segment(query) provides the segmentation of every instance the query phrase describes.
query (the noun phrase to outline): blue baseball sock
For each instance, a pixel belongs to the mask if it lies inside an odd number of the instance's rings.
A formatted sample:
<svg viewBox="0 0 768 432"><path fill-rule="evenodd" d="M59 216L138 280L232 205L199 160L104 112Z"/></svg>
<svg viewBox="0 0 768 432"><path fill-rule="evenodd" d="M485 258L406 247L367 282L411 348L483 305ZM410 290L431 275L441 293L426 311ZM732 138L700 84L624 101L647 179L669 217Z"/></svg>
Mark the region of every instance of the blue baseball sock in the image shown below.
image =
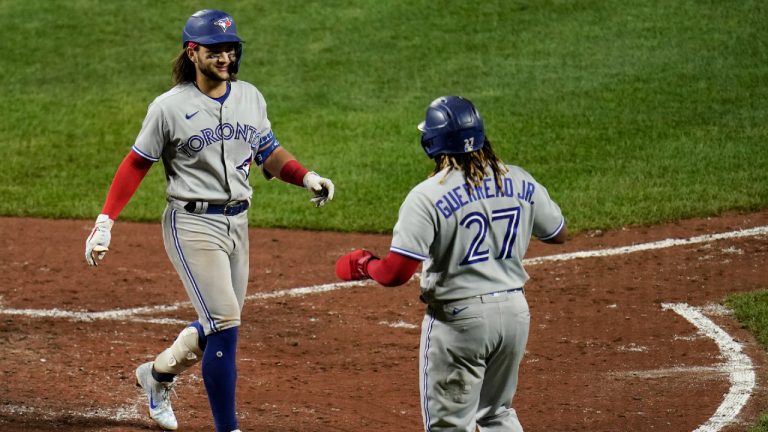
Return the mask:
<svg viewBox="0 0 768 432"><path fill-rule="evenodd" d="M237 375L236 366L236 353L238 333L238 326L207 335L207 341L202 361L202 375L213 416L216 432L230 432L238 428L238 422L236 416L235 395Z"/></svg>

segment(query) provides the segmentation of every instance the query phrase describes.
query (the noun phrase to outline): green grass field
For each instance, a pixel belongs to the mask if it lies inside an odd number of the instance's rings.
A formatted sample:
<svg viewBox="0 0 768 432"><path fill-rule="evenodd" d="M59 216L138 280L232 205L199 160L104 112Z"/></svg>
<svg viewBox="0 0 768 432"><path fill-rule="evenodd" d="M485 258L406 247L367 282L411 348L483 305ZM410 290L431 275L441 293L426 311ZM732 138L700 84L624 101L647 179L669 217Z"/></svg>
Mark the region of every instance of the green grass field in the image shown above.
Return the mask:
<svg viewBox="0 0 768 432"><path fill-rule="evenodd" d="M250 212L252 226L389 233L404 195L433 168L419 146L416 128L429 101L442 94L460 94L474 101L485 118L487 133L505 162L523 166L546 186L565 212L571 232L664 222L737 210L755 210L768 208L768 3L761 0L726 1L510 0L471 2L450 0L192 1L3 0L0 4L1 73L0 142L6 153L0 160L0 215L93 219L99 213L115 169L131 147L151 100L171 86L171 62L180 50L181 29L190 13L205 7L224 8L236 18L240 36L247 40L240 78L258 86L268 100L270 120L280 141L308 167L334 180L337 199L319 211L311 207L306 191L253 175L255 210ZM165 201L163 168L155 166L121 216L121 220L158 221ZM768 300L762 295L730 300L740 320L760 319L765 330ZM751 310L759 318L746 318L742 310ZM768 431L767 418L757 431Z"/></svg>
<svg viewBox="0 0 768 432"><path fill-rule="evenodd" d="M206 2L205 6L225 8L237 18L240 35L247 41L240 79L255 83L266 96L274 129L281 142L307 166L335 180L338 198L319 212L310 206L306 191L254 176L256 210L251 212L253 225L348 231L390 232L405 193L428 174L432 165L419 148L416 126L430 101L441 94L461 94L474 101L485 118L488 133L505 162L523 166L547 186L565 212L572 231L653 223L732 210L754 210L768 206L768 46L768 5L761 1L636 1L489 1L478 4L455 1L331 1ZM92 218L99 212L114 171L131 146L151 100L170 86L171 61L179 51L181 29L188 15L204 5L195 1L5 1L0 4L0 34L4 43L0 130L5 154L0 163L0 214L63 218ZM163 168L154 168L120 218L157 222L164 204Z"/></svg>

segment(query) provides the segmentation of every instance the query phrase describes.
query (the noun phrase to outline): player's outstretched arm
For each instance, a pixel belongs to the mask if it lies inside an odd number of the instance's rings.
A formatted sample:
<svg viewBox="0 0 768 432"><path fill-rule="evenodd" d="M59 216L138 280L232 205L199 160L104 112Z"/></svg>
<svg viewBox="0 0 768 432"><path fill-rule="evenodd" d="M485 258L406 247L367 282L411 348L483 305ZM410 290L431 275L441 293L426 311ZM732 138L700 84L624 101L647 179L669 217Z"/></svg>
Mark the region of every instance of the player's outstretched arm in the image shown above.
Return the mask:
<svg viewBox="0 0 768 432"><path fill-rule="evenodd" d="M108 250L111 239L111 229L118 216L128 202L151 167L153 162L131 151L124 159L118 168L111 185L101 214L97 217L94 227L85 242L85 260L91 266L98 266L97 260L102 260Z"/></svg>
<svg viewBox="0 0 768 432"><path fill-rule="evenodd" d="M412 277L421 262L397 253L390 252L381 260L365 249L358 249L339 258L335 266L337 277L343 280L352 280L373 279L384 286L391 287L402 285Z"/></svg>
<svg viewBox="0 0 768 432"><path fill-rule="evenodd" d="M317 207L322 207L328 201L332 200L334 195L334 186L331 180L320 176L316 173L305 168L296 160L292 154L283 148L280 147L273 151L264 162L264 168L270 176L279 178L285 182L309 189L315 196L310 200Z"/></svg>

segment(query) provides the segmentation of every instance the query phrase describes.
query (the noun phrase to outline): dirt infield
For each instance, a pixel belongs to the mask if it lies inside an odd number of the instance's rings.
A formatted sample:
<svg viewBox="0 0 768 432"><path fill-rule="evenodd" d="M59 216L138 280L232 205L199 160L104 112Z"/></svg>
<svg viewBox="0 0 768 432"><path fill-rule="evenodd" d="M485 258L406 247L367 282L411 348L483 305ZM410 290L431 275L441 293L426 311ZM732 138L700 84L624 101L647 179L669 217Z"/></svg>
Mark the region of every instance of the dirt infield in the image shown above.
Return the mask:
<svg viewBox="0 0 768 432"><path fill-rule="evenodd" d="M727 294L767 288L768 235L758 234L635 251L623 250L614 255L547 261L526 266L532 278L525 290L532 312L531 334L514 403L526 431L694 431L742 431L768 404L766 353L719 305ZM164 252L159 225L118 222L113 230L112 250L98 270L86 267L82 249L92 222L0 218L0 270L4 276L0 291L0 431L140 431L157 429L145 415L145 403L134 385L133 369L163 349L195 314ZM250 287L240 334L238 404L243 432L420 431L417 355L422 312L416 281L395 289L372 285L333 285L302 291L281 291L334 283L333 264L340 254L362 245L382 255L388 248L389 236L301 231L253 229ZM686 221L665 225L580 234L562 247L533 243L526 258L620 247L768 226L767 212ZM199 366L182 376L173 400L181 431L213 431ZM669 305L687 305L725 333L736 349L726 353L713 337ZM741 412L721 428L729 409ZM743 353L747 363L731 361Z"/></svg>

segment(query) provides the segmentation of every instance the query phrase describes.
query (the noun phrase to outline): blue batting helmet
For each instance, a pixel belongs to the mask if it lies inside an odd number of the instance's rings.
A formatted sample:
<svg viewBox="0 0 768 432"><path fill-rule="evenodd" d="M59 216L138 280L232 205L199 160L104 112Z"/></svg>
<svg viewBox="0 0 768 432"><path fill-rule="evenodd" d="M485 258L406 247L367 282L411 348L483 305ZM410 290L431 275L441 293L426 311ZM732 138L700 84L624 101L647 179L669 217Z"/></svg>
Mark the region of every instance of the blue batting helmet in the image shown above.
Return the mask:
<svg viewBox="0 0 768 432"><path fill-rule="evenodd" d="M443 96L433 100L426 111L425 120L418 125L418 129L422 132L421 144L428 157L433 158L441 154L460 154L473 152L482 148L485 140L484 125L479 113L470 101L460 96Z"/></svg>
<svg viewBox="0 0 768 432"><path fill-rule="evenodd" d="M238 35L234 19L225 12L219 10L205 9L197 12L189 17L184 27L182 37L183 46L185 47L188 42L195 42L201 45L211 45L220 43L231 42L243 43Z"/></svg>

